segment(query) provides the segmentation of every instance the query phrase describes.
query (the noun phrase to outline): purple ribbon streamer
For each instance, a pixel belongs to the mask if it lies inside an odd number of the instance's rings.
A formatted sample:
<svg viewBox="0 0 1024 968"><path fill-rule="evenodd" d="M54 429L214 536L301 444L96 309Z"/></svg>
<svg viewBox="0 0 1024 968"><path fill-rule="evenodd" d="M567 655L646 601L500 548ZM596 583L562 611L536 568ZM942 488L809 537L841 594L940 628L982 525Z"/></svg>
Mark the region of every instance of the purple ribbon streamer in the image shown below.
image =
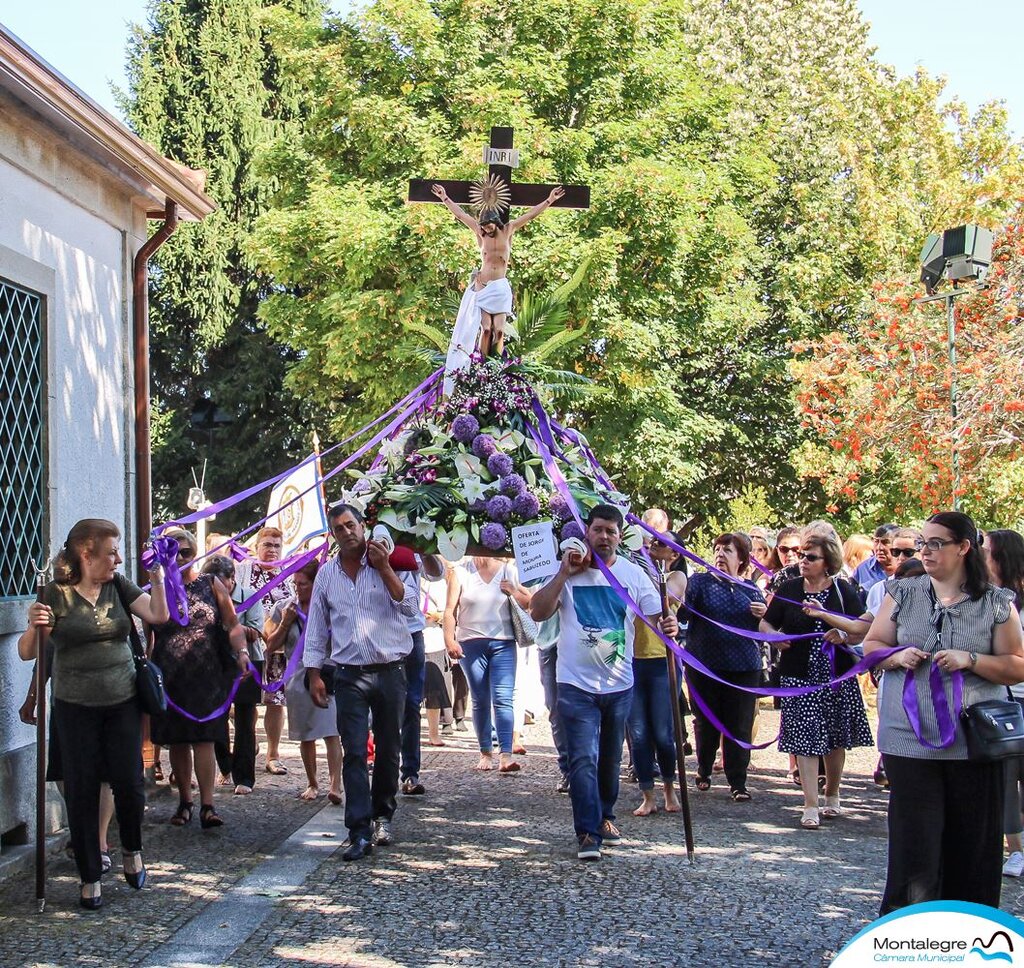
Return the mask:
<svg viewBox="0 0 1024 968"><path fill-rule="evenodd" d="M164 570L164 588L170 619L182 626L187 626L189 619L187 597L183 578L177 562L179 544L176 539L158 535L151 538L149 545L142 553L141 564L146 571L150 571L156 565L161 565Z"/></svg>
<svg viewBox="0 0 1024 968"><path fill-rule="evenodd" d="M356 439L419 397L429 396L429 390L443 375L443 368L439 368L418 386L387 411L344 439L318 454L312 454L296 465L260 483L184 517L164 523L158 530L162 531L172 526L185 526L219 513L276 484L295 471ZM332 474L324 476L314 487L326 481ZM246 531L266 522L268 516ZM295 499L300 499L312 487ZM219 547L225 547L227 541ZM216 553L219 548L209 553Z"/></svg>
<svg viewBox="0 0 1024 968"><path fill-rule="evenodd" d="M947 700L941 671L936 663L931 662L929 672L929 687L939 729L939 745L933 744L924 737L917 696L915 670L905 670L902 701L905 713L918 741L924 746L936 750L948 748L954 743L956 736L956 720L959 716L963 706L963 687L964 677L962 671L954 670L951 674L953 702L954 708L952 714Z"/></svg>
<svg viewBox="0 0 1024 968"><path fill-rule="evenodd" d="M241 614L254 604L280 585L316 557L325 558L330 544L325 540L324 543L311 550L293 558L291 563L288 567L279 569L276 575L235 608L236 613Z"/></svg>
<svg viewBox="0 0 1024 968"><path fill-rule="evenodd" d="M725 726L699 694L691 682L687 680L688 695L701 710L710 723L719 733L738 746L748 750L757 750L767 748L778 741L781 731L774 738L763 744L753 744L735 737Z"/></svg>

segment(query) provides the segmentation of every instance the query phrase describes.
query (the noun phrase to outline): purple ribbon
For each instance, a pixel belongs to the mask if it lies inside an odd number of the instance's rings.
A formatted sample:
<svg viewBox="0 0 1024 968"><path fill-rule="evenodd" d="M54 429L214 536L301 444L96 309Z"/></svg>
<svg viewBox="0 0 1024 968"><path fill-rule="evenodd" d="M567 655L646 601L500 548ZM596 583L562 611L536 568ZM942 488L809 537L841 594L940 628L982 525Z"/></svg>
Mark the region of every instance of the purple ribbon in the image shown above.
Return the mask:
<svg viewBox="0 0 1024 968"><path fill-rule="evenodd" d="M396 412L407 408L410 403L422 402L429 398L431 388L443 375L443 368L440 368L387 411L344 439L318 454L312 454L296 465L260 483L184 517L167 522L160 526L159 531L175 526L185 526L210 517L228 509L269 487L273 486L295 471L358 438ZM335 473L336 469L293 500L299 500L306 493L325 481ZM265 522L272 515L269 515L239 534L247 533ZM230 542L226 542L209 553L214 554Z"/></svg>
<svg viewBox="0 0 1024 968"><path fill-rule="evenodd" d="M237 614L242 614L255 603L263 598L271 591L279 586L316 557L320 557L321 561L325 558L330 544L325 540L321 545L290 559L291 564L284 568L279 569L276 575L235 608Z"/></svg>
<svg viewBox="0 0 1024 968"><path fill-rule="evenodd" d="M189 619L187 597L183 577L177 562L179 544L176 539L160 535L154 535L141 557L141 565L148 572L158 565L164 568L164 588L170 619L182 626L187 626Z"/></svg>
<svg viewBox="0 0 1024 968"><path fill-rule="evenodd" d="M765 749L777 742L781 733L777 733L774 738L763 744L753 744L735 737L721 721L699 694L691 681L687 679L688 695L700 709L711 724L719 733L738 746L748 750Z"/></svg>
<svg viewBox="0 0 1024 968"><path fill-rule="evenodd" d="M963 691L964 677L962 671L954 670L951 674L953 702L953 711L951 712L945 691L942 673L937 664L931 661L929 672L929 687L939 729L939 744L933 744L924 737L917 696L915 670L905 670L902 701L905 713L919 743L931 749L944 749L953 745L956 737L956 720L959 716L963 706Z"/></svg>

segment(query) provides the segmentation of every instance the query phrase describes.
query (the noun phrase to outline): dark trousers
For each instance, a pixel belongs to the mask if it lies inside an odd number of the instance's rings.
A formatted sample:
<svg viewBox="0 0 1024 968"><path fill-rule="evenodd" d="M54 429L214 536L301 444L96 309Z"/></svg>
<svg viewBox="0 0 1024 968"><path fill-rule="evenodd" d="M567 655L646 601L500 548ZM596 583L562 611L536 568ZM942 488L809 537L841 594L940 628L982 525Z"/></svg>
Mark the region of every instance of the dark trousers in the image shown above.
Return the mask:
<svg viewBox="0 0 1024 968"><path fill-rule="evenodd" d="M234 739L233 746L229 746L227 734L227 713L224 718L224 739L214 744L215 754L219 770L222 774L230 776L235 784L253 788L255 784L257 703L240 703L236 701L233 705Z"/></svg>
<svg viewBox="0 0 1024 968"><path fill-rule="evenodd" d="M632 689L606 694L591 693L562 682L558 688L558 707L565 731L568 752L570 792L576 836L588 834L601 843L600 829L604 820L614 821L614 808L618 795L623 741L632 698Z"/></svg>
<svg viewBox="0 0 1024 968"><path fill-rule="evenodd" d="M66 802L72 847L82 884L100 881L102 871L98 827L101 777L109 782L112 789L122 848L126 853L142 850L142 824L145 806L144 784L141 751L141 714L135 698L113 706L91 707L55 700L53 704L54 719L60 739L62 753Z"/></svg>
<svg viewBox="0 0 1024 968"><path fill-rule="evenodd" d="M557 709L558 687L556 676L557 654L557 644L546 649L538 650L541 679L554 743L558 754L558 767L563 776L568 776L568 758L563 725Z"/></svg>
<svg viewBox="0 0 1024 968"><path fill-rule="evenodd" d="M1005 780L1002 762L987 763L900 757L883 753L884 769L890 785L888 817L888 868L880 915L914 904L936 900L969 901L998 908L1000 902L1003 828L1002 813Z"/></svg>
<svg viewBox="0 0 1024 968"><path fill-rule="evenodd" d="M424 696L426 669L423 631L412 633L412 650L405 660L407 691L401 730L401 780L418 779L421 765L421 706Z"/></svg>
<svg viewBox="0 0 1024 968"><path fill-rule="evenodd" d="M406 698L405 662L401 661L370 671L365 667L338 665L335 675L338 727L344 750L342 778L345 792L345 823L352 839L358 836L369 838L373 819L392 819L396 806L396 796L398 789L402 722ZM375 741L375 761L371 787L367 764L367 746L371 714Z"/></svg>
<svg viewBox="0 0 1024 968"><path fill-rule="evenodd" d="M663 783L675 780L676 764L672 703L666 658L633 658L634 683L633 700L628 725L632 743L632 761L640 790L652 790L654 785L655 760Z"/></svg>
<svg viewBox="0 0 1024 968"><path fill-rule="evenodd" d="M466 707L469 696L469 687L468 680L460 663L456 661L452 665L453 697L452 717L456 723L464 720L466 713Z"/></svg>
<svg viewBox="0 0 1024 968"><path fill-rule="evenodd" d="M695 691L729 732L738 739L750 742L757 700L756 696L719 683L691 669L686 669L686 681L692 696ZM724 772L732 789L745 789L751 752L726 737L722 743L723 735L707 718L694 699L691 703L694 721L698 774L703 777L711 777L718 746L722 744ZM720 677L741 686L759 686L761 679L761 670L730 672L715 670Z"/></svg>

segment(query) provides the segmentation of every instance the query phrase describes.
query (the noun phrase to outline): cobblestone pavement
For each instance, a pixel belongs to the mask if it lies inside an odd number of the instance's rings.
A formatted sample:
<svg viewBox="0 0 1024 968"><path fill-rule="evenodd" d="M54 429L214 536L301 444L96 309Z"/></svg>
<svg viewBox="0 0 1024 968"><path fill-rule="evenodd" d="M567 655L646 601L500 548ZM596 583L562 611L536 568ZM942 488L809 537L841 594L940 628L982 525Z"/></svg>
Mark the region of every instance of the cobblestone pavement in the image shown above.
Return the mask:
<svg viewBox="0 0 1024 968"><path fill-rule="evenodd" d="M849 757L842 816L814 832L799 830L801 794L786 778L786 758L773 749L754 753L750 804L734 804L720 775L709 793L691 791L698 861L688 864L679 815L633 818L636 789L623 784L618 817L625 839L596 865L576 861L569 799L553 792L556 770L547 727L530 727L523 773L509 776L476 773L473 734L457 734L444 749L424 751L423 798L401 798L395 824L396 844L352 865L333 853L292 894L276 898L271 914L224 964L252 968L290 964L395 968L409 966L601 966L822 965L861 927L875 917L884 877L886 794L873 785L874 750L855 750ZM152 801L145 837L152 886L137 894L116 878L105 880L105 910L94 914L79 911L73 866L64 859L53 868L47 912L35 915L30 876L0 888L0 963L4 965L136 965L214 900L273 855L274 848L315 814L343 840L342 809L295 800L301 770L295 746L284 744L290 777L261 776L253 797L220 799L228 825L216 832L166 826L174 802L166 794ZM1020 913L1024 884L1005 879L1002 907ZM762 742L778 716L768 711L762 715Z"/></svg>

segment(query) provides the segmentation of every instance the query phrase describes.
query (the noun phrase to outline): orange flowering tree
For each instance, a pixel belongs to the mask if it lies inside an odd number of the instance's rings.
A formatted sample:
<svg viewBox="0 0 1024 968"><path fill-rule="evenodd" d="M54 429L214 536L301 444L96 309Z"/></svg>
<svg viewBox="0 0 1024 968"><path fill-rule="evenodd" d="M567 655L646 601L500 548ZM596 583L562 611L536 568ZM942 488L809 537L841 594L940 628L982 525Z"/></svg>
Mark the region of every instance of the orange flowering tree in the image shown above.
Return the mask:
<svg viewBox="0 0 1024 968"><path fill-rule="evenodd" d="M795 345L791 371L796 381L798 414L814 436L793 455L801 476L820 481L831 503L827 509L857 524L894 516L906 520L952 506L954 450L959 460L959 495L963 508L985 526L1012 526L1024 520L1024 223L1016 220L999 233L986 285L956 299L956 377L948 357L945 302L918 304L913 299L923 294L920 285L904 279L875 284L870 312L847 330ZM956 380L957 416L954 422L950 409L950 377Z"/></svg>

